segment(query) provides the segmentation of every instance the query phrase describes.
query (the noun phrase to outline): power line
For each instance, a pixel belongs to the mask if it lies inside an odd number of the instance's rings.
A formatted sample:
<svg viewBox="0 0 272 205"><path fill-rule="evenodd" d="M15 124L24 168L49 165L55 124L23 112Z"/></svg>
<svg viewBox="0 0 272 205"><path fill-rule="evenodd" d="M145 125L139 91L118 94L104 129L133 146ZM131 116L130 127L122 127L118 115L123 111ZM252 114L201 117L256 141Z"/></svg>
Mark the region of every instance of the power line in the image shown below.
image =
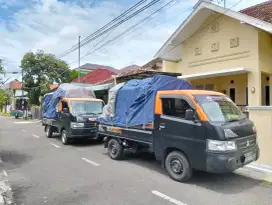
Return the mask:
<svg viewBox="0 0 272 205"><path fill-rule="evenodd" d="M157 10L146 17L139 22L132 26L124 32L117 36L115 38L108 41L106 43L110 41L113 41L117 39L117 37L119 37L129 31L134 27L140 25L140 23L144 22L145 21L151 16L152 16L156 13L162 10L164 10L162 9L171 3L175 1L178 1L176 0L172 0L170 1L163 6L158 9ZM32 89L40 88L40 87L48 85L46 84L48 83L37 86L33 88L29 88L29 90ZM67 72L68 71L64 71L55 78L53 79L57 79L58 78ZM75 62L79 60L77 60L71 63L67 63L70 65ZM86 55L80 58L81 59L86 56L88 55ZM157 1L159 0L155 0Z"/></svg>
<svg viewBox="0 0 272 205"><path fill-rule="evenodd" d="M127 14L147 1L148 0L142 0L140 1L131 7L121 14L115 18L99 29L82 40L82 43L89 39L91 37L95 35L101 31L106 28L113 23L117 21ZM68 51L61 53L60 56L64 55L68 55L65 53L69 53L73 51L72 50L77 48L78 44L75 44L75 45L71 47Z"/></svg>
<svg viewBox="0 0 272 205"><path fill-rule="evenodd" d="M82 55L81 59L95 52L105 46L111 42L112 42L119 38L125 34L130 31L136 26L140 25L141 23L145 21L150 17L156 13L160 11L165 7L174 1L176 0L171 0L171 1L167 3L163 6L143 19L137 23L130 27L126 30L120 34L116 36L112 39L107 41L107 42L103 44L99 47L88 52L83 56ZM226 10L225 12L215 19L212 23L214 22L222 16L229 10L238 5L242 0L239 0L239 1ZM30 88L29 90L38 88L47 85L47 83L33 88ZM68 71L65 71L63 72L55 78L53 79L56 79L63 75L63 74L67 72ZM186 41L191 38L196 34L194 33L193 35L186 39ZM171 49L173 49L178 46L182 44L183 42L179 43L181 44L175 46L175 47ZM208 25L202 29L202 30L207 28L210 24ZM74 62L69 63L69 65L70 65L77 61L72 61ZM165 53L172 51L170 50ZM187 10L186 8L185 12Z"/></svg>
<svg viewBox="0 0 272 205"><path fill-rule="evenodd" d="M91 37L87 37L88 39L82 43L81 42L81 47L100 37L106 33L112 30L136 16L140 13L144 11L158 2L162 0L152 0L151 2L139 9L135 11L135 12L128 16L124 19L123 19L117 23L111 26L105 30L90 38ZM58 58L61 58L74 51L78 49L78 46L75 46L77 47L73 49L67 53L64 54L66 55L62 55Z"/></svg>
<svg viewBox="0 0 272 205"><path fill-rule="evenodd" d="M126 15L135 9L140 6L148 0L142 0L140 1L134 5L118 16L116 17L105 25L97 30L93 33L89 35L85 38L83 39L81 43L83 43L90 39L92 37L98 34L105 29L114 23L119 20ZM71 47L71 48L64 52L59 55L59 56L63 57L63 56L67 55L72 52L78 48L78 43Z"/></svg>
<svg viewBox="0 0 272 205"><path fill-rule="evenodd" d="M161 11L167 6L171 4L173 2L177 0L172 0L170 1L152 13L137 23L130 27L126 30L120 34L116 36L112 39L107 41L107 42L103 44L99 47L92 50L88 52L83 56L81 57L83 58L95 52L103 47L119 38L136 27L139 26L139 25L147 20L155 14ZM73 61L72 63L68 63L70 64L74 63Z"/></svg>
<svg viewBox="0 0 272 205"><path fill-rule="evenodd" d="M176 17L181 14L190 10L191 10L191 7L188 8L180 12L168 19L160 22L160 23L154 25L156 26L152 27L152 29L156 28L164 23L165 23L170 20L174 18L175 17ZM131 40L135 39L135 38L140 36L149 30L146 30L142 32L143 33L138 34L130 39ZM173 6L176 4L174 4L172 5L168 8L164 10L167 10ZM149 21L155 18L157 16L155 16L150 19L149 20ZM177 0L179 1L181 0Z"/></svg>

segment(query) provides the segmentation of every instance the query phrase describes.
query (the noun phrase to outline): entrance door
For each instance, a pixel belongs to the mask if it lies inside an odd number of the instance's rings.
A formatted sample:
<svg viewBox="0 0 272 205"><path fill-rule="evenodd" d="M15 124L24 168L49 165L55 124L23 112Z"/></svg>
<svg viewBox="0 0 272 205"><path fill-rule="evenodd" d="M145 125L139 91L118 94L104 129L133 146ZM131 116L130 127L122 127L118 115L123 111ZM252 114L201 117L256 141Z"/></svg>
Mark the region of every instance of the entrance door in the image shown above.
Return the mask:
<svg viewBox="0 0 272 205"><path fill-rule="evenodd" d="M270 88L271 87L267 86L265 88L265 105L269 106L270 104Z"/></svg>
<svg viewBox="0 0 272 205"><path fill-rule="evenodd" d="M167 147L179 148L181 150L186 153L192 166L195 168L201 168L205 167L205 151L206 147L205 134L205 129L199 119L196 113L196 120L192 121L185 120L185 113L187 109L193 109L194 111L194 106L190 102L185 96L180 96L168 98L167 97L162 99L163 110L163 114L159 118L159 130L156 137L160 137L155 139L155 153Z"/></svg>
<svg viewBox="0 0 272 205"><path fill-rule="evenodd" d="M230 96L231 100L235 103L235 96L236 92L235 94L235 88L230 88Z"/></svg>

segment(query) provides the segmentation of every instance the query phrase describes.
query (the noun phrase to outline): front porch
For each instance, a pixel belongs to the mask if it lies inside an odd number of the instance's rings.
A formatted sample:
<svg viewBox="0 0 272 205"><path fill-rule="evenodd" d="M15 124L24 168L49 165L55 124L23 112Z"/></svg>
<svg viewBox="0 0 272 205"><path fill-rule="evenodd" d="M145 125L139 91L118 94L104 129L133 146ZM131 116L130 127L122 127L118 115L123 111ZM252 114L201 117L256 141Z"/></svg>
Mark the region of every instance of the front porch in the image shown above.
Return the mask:
<svg viewBox="0 0 272 205"><path fill-rule="evenodd" d="M179 78L188 80L192 84L195 89L204 90L211 90L220 92L225 94L229 96L247 117L249 117L249 112L248 114L247 106L253 106L249 100L249 92L254 93L256 89L255 87L248 90L249 85L248 80L250 76L252 79L252 73L249 73L246 69L242 68L238 68L236 69L232 69L221 71L205 73L201 73L189 75L184 75ZM258 106L269 106L272 102L272 89L270 89L271 85L270 74L262 72L261 75L261 90L260 88L261 95L261 99L258 101L262 103Z"/></svg>

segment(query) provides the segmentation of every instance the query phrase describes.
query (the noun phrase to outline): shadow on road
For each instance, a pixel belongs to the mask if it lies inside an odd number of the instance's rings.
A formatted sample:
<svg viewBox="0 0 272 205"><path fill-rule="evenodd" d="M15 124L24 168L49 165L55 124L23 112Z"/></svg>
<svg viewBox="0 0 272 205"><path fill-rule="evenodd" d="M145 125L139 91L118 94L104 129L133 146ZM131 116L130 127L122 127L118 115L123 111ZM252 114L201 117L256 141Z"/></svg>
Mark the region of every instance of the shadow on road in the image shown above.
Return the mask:
<svg viewBox="0 0 272 205"><path fill-rule="evenodd" d="M233 194L243 192L248 189L250 189L258 185L259 187L260 181L249 178L244 177L233 173L221 174L214 174L201 171L194 171L192 179L186 183L191 184L207 189L223 194ZM125 156L125 160L129 162L152 170L158 172L167 176L166 171L161 168L160 164L156 161L154 156L148 153L141 153L137 154L127 153Z"/></svg>
<svg viewBox="0 0 272 205"><path fill-rule="evenodd" d="M32 159L32 157L28 155L16 152L17 151L1 150L0 154L5 165L8 169L18 168L18 167Z"/></svg>
<svg viewBox="0 0 272 205"><path fill-rule="evenodd" d="M70 145L72 146L79 147L84 147L93 146L91 147L96 146L100 146L104 143L103 142L95 140L72 140Z"/></svg>
<svg viewBox="0 0 272 205"><path fill-rule="evenodd" d="M69 142L69 146L80 147L88 147L88 146L92 147L96 146L100 146L104 143L103 142L95 140L89 139L91 140L81 139L71 139ZM62 143L61 140L60 136L54 136L54 138Z"/></svg>

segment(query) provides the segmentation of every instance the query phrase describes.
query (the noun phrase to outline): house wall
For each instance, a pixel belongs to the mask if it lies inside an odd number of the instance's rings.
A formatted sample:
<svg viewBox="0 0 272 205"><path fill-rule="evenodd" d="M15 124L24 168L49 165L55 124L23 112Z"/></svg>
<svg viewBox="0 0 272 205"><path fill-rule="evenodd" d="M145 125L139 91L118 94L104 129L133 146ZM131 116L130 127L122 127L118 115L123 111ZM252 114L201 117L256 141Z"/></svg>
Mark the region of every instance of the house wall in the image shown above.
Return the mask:
<svg viewBox="0 0 272 205"><path fill-rule="evenodd" d="M224 93L228 95L230 94L229 92L230 88L235 88L235 103L238 105L246 105L246 96L247 78L247 74L238 74L240 75L222 76L223 77L209 78L204 79L190 80L190 81L194 87L197 85L213 84L215 89L213 90Z"/></svg>
<svg viewBox="0 0 272 205"><path fill-rule="evenodd" d="M164 61L163 66L163 71L180 72L184 75L217 71L227 69L244 67L249 71L247 85L250 88L255 87L255 93L249 92L249 103L252 105L261 105L261 73L259 69L259 51L258 47L259 35L259 30L253 27L243 24L236 20L226 16L218 18L218 14L211 16L204 24L194 36L183 43L181 60L179 63L175 63L167 61ZM200 53L196 53L196 49L200 49ZM212 50L212 47L217 47L219 49ZM234 42L234 48L231 44L231 41ZM237 45L235 45L235 41L239 41ZM217 28L212 31L212 27Z"/></svg>
<svg viewBox="0 0 272 205"><path fill-rule="evenodd" d="M272 154L271 150L272 140L272 125L271 127L272 121L272 107L264 107L260 108L249 108L250 115L251 121L252 119L257 129L257 137L260 149L260 157L258 161L260 163L272 165Z"/></svg>
<svg viewBox="0 0 272 205"><path fill-rule="evenodd" d="M258 140L261 154L258 162L272 165L272 154L271 150L272 142L272 107L262 107L265 103L265 86L270 86L270 105L272 102L272 39L271 35L267 33L246 24L243 24L236 20L226 16L220 17L217 21L213 22L217 15L212 15L193 37L182 44L182 53L180 57L181 61L178 63L171 63L168 61L163 61L163 71L170 71L179 72L183 75L202 73L242 67L248 70L248 74L241 76L240 75L191 80L192 85L203 84L209 84L214 83L217 91L227 90L227 95L229 89L234 85L237 90L236 93L237 104L243 104L246 95L244 91L248 86L248 91L249 116L256 126L258 134ZM230 84L230 79L234 80L234 84ZM235 39L238 40L238 44L235 44ZM212 32L211 27L215 28ZM269 81L266 80L269 76Z"/></svg>
<svg viewBox="0 0 272 205"><path fill-rule="evenodd" d="M162 67L163 72L171 72L180 73L181 71L178 66L179 64L180 63L169 61L163 60Z"/></svg>
<svg viewBox="0 0 272 205"><path fill-rule="evenodd" d="M272 74L272 39L272 35L262 31L260 31L259 34L259 40L258 38L259 44L259 63L260 69L263 73L264 72Z"/></svg>

